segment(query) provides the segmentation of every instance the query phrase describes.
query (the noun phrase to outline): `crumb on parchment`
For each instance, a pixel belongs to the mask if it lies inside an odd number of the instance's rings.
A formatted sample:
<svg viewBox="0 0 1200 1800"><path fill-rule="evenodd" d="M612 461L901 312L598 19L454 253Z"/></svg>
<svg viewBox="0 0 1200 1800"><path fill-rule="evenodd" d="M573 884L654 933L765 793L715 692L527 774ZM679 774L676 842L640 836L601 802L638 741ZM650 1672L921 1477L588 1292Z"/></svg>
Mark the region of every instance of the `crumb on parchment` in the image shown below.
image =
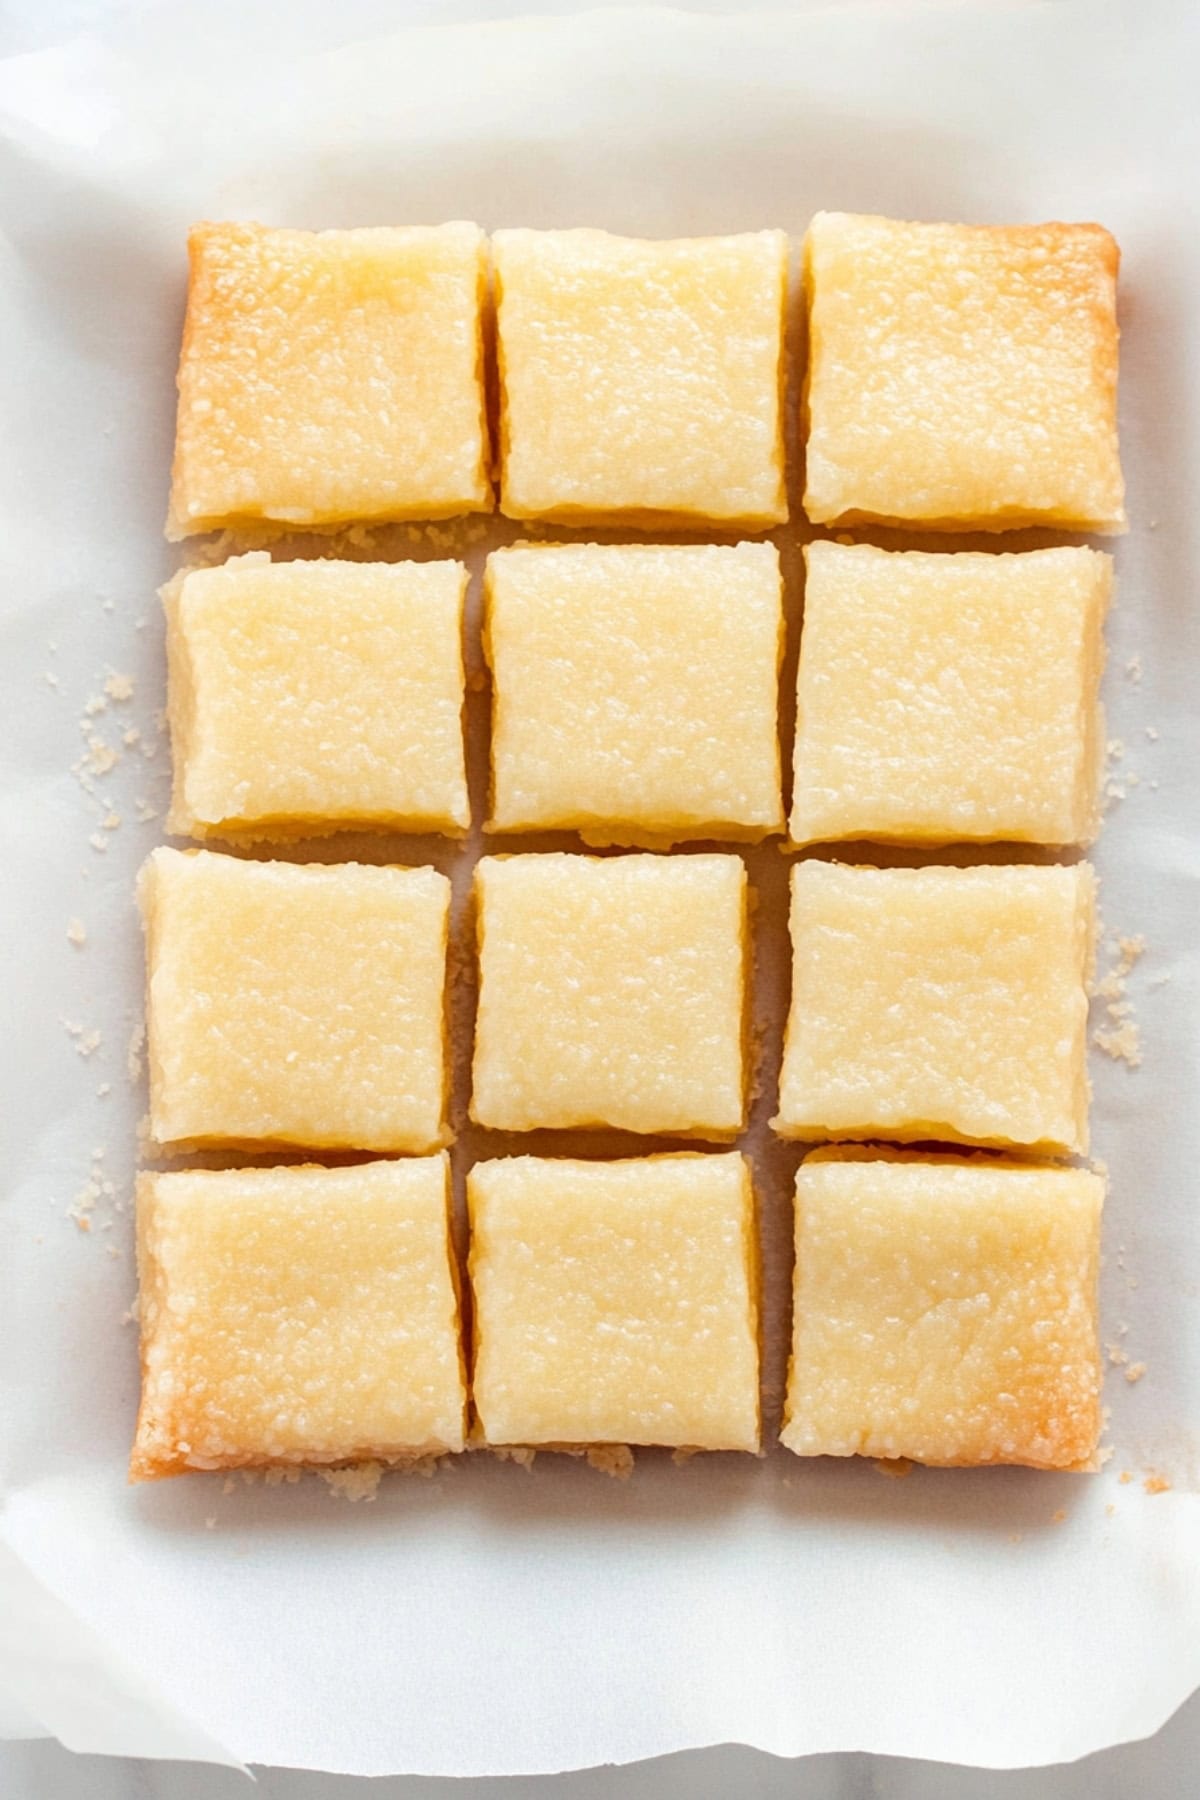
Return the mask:
<svg viewBox="0 0 1200 1800"><path fill-rule="evenodd" d="M69 920L66 932L67 940L76 947L81 947L87 942L87 932L83 921L77 917L73 917Z"/></svg>

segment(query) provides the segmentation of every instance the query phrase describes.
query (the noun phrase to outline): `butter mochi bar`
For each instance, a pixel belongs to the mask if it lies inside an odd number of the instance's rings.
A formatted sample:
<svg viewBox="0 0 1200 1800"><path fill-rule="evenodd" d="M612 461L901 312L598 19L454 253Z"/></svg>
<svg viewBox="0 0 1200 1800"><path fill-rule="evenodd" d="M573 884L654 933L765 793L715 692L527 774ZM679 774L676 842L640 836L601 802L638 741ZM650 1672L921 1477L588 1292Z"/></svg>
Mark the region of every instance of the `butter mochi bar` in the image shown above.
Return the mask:
<svg viewBox="0 0 1200 1800"><path fill-rule="evenodd" d="M783 602L778 552L772 544L731 545L519 545L497 551L488 559L484 588L484 647L493 676L491 832L569 828L590 842L665 846L690 839L757 840L784 828L777 721L779 668L783 650Z"/></svg>
<svg viewBox="0 0 1200 1800"><path fill-rule="evenodd" d="M473 1394L480 1438L491 1447L583 1448L606 1445L660 1445L707 1450L758 1451L760 1440L757 1254L751 1177L745 1157L728 1153L667 1155L611 1162L544 1160L523 1156L477 1163L467 1176L475 1331Z"/></svg>
<svg viewBox="0 0 1200 1800"><path fill-rule="evenodd" d="M814 522L843 525L867 522L940 529L1002 530L1036 525L1110 533L1126 529L1117 433L1117 244L1096 224L972 226L821 212L812 222L803 251L809 342L804 407L807 441L805 511Z"/></svg>
<svg viewBox="0 0 1200 1800"><path fill-rule="evenodd" d="M444 1004L450 883L435 869L248 861L203 850L187 852L161 848L151 854L139 876L139 898L147 937L150 1124L154 1143L175 1148L291 1146L424 1153L446 1142Z"/></svg>
<svg viewBox="0 0 1200 1800"><path fill-rule="evenodd" d="M769 526L787 518L782 411L784 322L788 249L781 231L677 241L629 239L590 229L540 231L501 229L492 237L501 396L501 510L511 518L650 526L667 522Z"/></svg>
<svg viewBox="0 0 1200 1800"><path fill-rule="evenodd" d="M744 864L734 855L592 857L548 854L484 858L475 869L475 898L480 967L471 1117L482 1126L505 1131L602 1126L637 1132L730 1139L745 1120L745 993L748 956L748 883Z"/></svg>
<svg viewBox="0 0 1200 1800"><path fill-rule="evenodd" d="M301 1166L142 1174L136 1186L143 1393L130 1470L132 1480L154 1479L194 1470L329 1464L367 1459L399 1463L463 1449L466 1401L456 1271L449 1227L449 1168L446 1155L337 1168Z"/></svg>
<svg viewBox="0 0 1200 1800"><path fill-rule="evenodd" d="M201 839L278 840L349 830L433 831L462 836L470 824L462 727L464 688L462 621L467 572L457 561L370 563L319 560L275 562L261 552L179 575L164 589L169 673L169 712L175 776L168 830Z"/></svg>
<svg viewBox="0 0 1200 1800"><path fill-rule="evenodd" d="M875 868L806 861L793 868L791 887L793 982L775 1130L788 1138L942 1140L1055 1154L1087 1151L1089 1090L1086 1063L1087 988L1093 963L1095 878L1089 865Z"/></svg>
<svg viewBox="0 0 1200 1800"><path fill-rule="evenodd" d="M807 575L799 668L791 837L795 843L858 839L917 844L1001 840L1060 846L1085 845L1098 830L1103 734L1099 689L1104 657L1103 627L1112 587L1112 558L1088 548L1049 548L1018 554L897 552L818 541L806 547Z"/></svg>
<svg viewBox="0 0 1200 1800"><path fill-rule="evenodd" d="M167 535L172 539L266 521L303 528L361 521L432 519L492 509L482 367L481 309L487 275L484 233L471 223L308 232L240 223L203 223L189 236L190 278L178 386L177 434Z"/></svg>
<svg viewBox="0 0 1200 1800"><path fill-rule="evenodd" d="M1093 1171L991 1159L829 1148L807 1158L797 1175L793 1345L781 1442L797 1455L866 1456L943 1465L1021 1464L1044 1469L1093 1470L1098 1466L1101 1376L1097 1318L1097 1279L1104 1182Z"/></svg>

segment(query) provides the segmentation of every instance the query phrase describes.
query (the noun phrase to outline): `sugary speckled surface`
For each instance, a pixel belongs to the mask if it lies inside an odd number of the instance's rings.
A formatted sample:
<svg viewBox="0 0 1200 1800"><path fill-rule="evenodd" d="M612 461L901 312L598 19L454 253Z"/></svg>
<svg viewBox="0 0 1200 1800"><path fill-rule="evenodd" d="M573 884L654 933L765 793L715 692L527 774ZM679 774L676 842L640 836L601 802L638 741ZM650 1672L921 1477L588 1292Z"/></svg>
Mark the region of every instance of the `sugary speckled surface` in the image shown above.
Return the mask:
<svg viewBox="0 0 1200 1800"><path fill-rule="evenodd" d="M1111 558L1086 548L1050 548L1018 555L901 553L821 541L808 545L790 836L799 843L859 838L912 843L1009 840L1052 845L1087 843L1096 832L1103 739L1098 694L1104 653L1103 625L1112 583Z"/></svg>
<svg viewBox="0 0 1200 1800"><path fill-rule="evenodd" d="M473 1232L470 1265L475 1311L474 1400L486 1441L495 1445L641 1443L754 1451L759 1443L758 1353L753 1198L748 1165L740 1155L683 1155L598 1163L516 1157L477 1164L467 1178Z"/></svg>
<svg viewBox="0 0 1200 1800"><path fill-rule="evenodd" d="M1100 1423L1100 1372L1096 1292L1104 1181L1091 1171L958 1158L881 1159L877 1153L827 1151L808 1159L798 1173L793 1356L782 1442L800 1455L864 1455L953 1464L1021 1463L1046 1468L1094 1467Z"/></svg>
<svg viewBox="0 0 1200 1800"><path fill-rule="evenodd" d="M316 233L246 224L201 224L190 233L191 276L179 377L179 410L168 535L174 538L262 519L312 525L357 519L435 518L491 508L482 378L481 303L485 269L484 235L473 225L456 223L438 227L381 227Z"/></svg>
<svg viewBox="0 0 1200 1800"><path fill-rule="evenodd" d="M777 718L777 680L783 633L780 563L774 545L515 546L490 556L485 585L485 643L494 679L492 829L574 828L594 842L669 843L691 838L757 839L783 827Z"/></svg>
<svg viewBox="0 0 1200 1800"><path fill-rule="evenodd" d="M781 404L787 240L781 231L674 241L628 239L589 229L545 232L501 230L492 237L502 394L501 509L512 518L651 523L657 518L772 524L787 517Z"/></svg>
<svg viewBox="0 0 1200 1800"><path fill-rule="evenodd" d="M449 881L432 868L297 865L159 848L147 859L138 884L147 935L151 1130L156 1143L173 1145L282 1145L423 1152L444 1142L444 997Z"/></svg>
<svg viewBox="0 0 1200 1800"><path fill-rule="evenodd" d="M731 1137L743 1124L745 1105L743 1034L748 885L742 860L729 855L588 857L556 854L483 859L475 876L481 967L471 1115L484 1126L505 1130L602 1125L640 1132Z"/></svg>
<svg viewBox="0 0 1200 1800"><path fill-rule="evenodd" d="M464 760L462 615L467 573L462 563L272 562L261 552L177 577L164 591L170 672L169 699L175 784L168 829L190 836L291 837L353 827L463 832L470 822Z"/></svg>
<svg viewBox="0 0 1200 1800"><path fill-rule="evenodd" d="M793 985L775 1129L788 1138L871 1137L960 1141L1079 1153L1087 1149L1086 988L1094 941L1094 874L1089 866L862 868L810 861L797 865L792 876Z"/></svg>
<svg viewBox="0 0 1200 1800"><path fill-rule="evenodd" d="M805 511L816 522L905 521L930 528L966 525L995 530L1032 524L1110 531L1124 529L1123 486L1117 447L1117 246L1108 232L1093 224L997 227L914 223L868 216L818 213L805 240L805 283L809 298L809 363L806 379L807 441Z"/></svg>
<svg viewBox="0 0 1200 1800"><path fill-rule="evenodd" d="M131 1473L143 1479L195 1468L409 1456L461 1449L464 1440L465 1388L448 1218L449 1168L443 1155L333 1169L312 1166L142 1174L137 1197L144 1385Z"/></svg>

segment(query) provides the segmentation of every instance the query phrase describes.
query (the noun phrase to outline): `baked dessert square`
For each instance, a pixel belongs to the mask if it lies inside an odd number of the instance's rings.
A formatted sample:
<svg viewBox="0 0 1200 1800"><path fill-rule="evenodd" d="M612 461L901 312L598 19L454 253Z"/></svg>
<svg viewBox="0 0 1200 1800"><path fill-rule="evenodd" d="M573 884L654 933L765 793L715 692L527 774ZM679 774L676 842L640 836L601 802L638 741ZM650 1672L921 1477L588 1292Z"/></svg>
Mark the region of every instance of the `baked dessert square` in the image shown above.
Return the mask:
<svg viewBox="0 0 1200 1800"><path fill-rule="evenodd" d="M167 829L201 839L276 840L347 830L432 831L461 836L470 825L464 754L462 618L468 572L457 562L272 561L262 552L179 575L162 591L166 613L174 787Z"/></svg>
<svg viewBox="0 0 1200 1800"><path fill-rule="evenodd" d="M809 341L804 410L807 440L806 513L815 522L906 524L926 529L1002 530L1031 525L1114 533L1126 528L1117 432L1117 244L1098 224L967 226L822 212L810 226L803 254Z"/></svg>
<svg viewBox="0 0 1200 1800"><path fill-rule="evenodd" d="M167 533L171 539L266 521L303 528L363 520L433 519L492 508L482 370L481 310L487 270L484 234L472 224L311 232L237 223L197 224L189 236L190 278L180 366L176 445Z"/></svg>
<svg viewBox="0 0 1200 1800"><path fill-rule="evenodd" d="M1094 874L1089 865L889 868L850 867L810 860L794 867L791 888L793 983L775 1128L783 1137L958 1141L1056 1154L1086 1151L1089 1090L1086 1063L1086 1024L1094 939Z"/></svg>
<svg viewBox="0 0 1200 1800"><path fill-rule="evenodd" d="M655 241L617 237L596 229L558 231L501 230L492 237L501 393L501 510L511 518L635 525L699 521L762 527L787 518L782 419L784 316L787 280L787 240L779 230L693 240Z"/></svg>
<svg viewBox="0 0 1200 1800"><path fill-rule="evenodd" d="M663 1155L608 1163L516 1157L479 1163L467 1175L471 1226L470 1272L475 1322L473 1396L482 1440L489 1446L663 1445L709 1450L758 1451L760 1439L756 1244L750 1167L741 1155Z"/></svg>
<svg viewBox="0 0 1200 1800"><path fill-rule="evenodd" d="M1064 847L1087 843L1097 834L1104 736L1098 695L1104 657L1103 625L1112 587L1111 558L1088 548L1049 548L1018 554L896 552L819 540L808 546L803 632L800 653L791 835L796 844L853 839L919 844L1005 840Z"/></svg>
<svg viewBox="0 0 1200 1800"><path fill-rule="evenodd" d="M151 854L139 876L139 897L147 936L150 1121L153 1142L174 1148L291 1146L422 1153L445 1142L444 1000L450 883L437 870L356 864L298 865L160 848Z"/></svg>
<svg viewBox="0 0 1200 1800"><path fill-rule="evenodd" d="M778 674L783 645L782 589L778 553L773 545L517 545L491 555L485 575L485 650L493 675L491 831L571 829L593 843L666 845L691 839L757 840L784 827L777 732Z"/></svg>
<svg viewBox="0 0 1200 1800"><path fill-rule="evenodd" d="M899 1155L831 1148L808 1157L797 1176L793 1345L781 1442L798 1455L868 1456L944 1465L1022 1464L1045 1469L1095 1470L1101 1421L1097 1291L1103 1180L1089 1170L954 1156Z"/></svg>
<svg viewBox="0 0 1200 1800"><path fill-rule="evenodd" d="M504 1131L600 1126L646 1133L729 1139L741 1129L745 1116L745 994L748 953L748 882L742 860L730 855L592 857L550 854L484 858L475 869L475 896L480 976L470 1117L485 1127Z"/></svg>
<svg viewBox="0 0 1200 1800"><path fill-rule="evenodd" d="M466 1399L455 1263L449 1228L449 1168L446 1155L335 1168L299 1166L142 1174L136 1187L143 1387L130 1478L149 1479L195 1470L298 1464L325 1465L369 1459L395 1463L463 1449Z"/></svg>

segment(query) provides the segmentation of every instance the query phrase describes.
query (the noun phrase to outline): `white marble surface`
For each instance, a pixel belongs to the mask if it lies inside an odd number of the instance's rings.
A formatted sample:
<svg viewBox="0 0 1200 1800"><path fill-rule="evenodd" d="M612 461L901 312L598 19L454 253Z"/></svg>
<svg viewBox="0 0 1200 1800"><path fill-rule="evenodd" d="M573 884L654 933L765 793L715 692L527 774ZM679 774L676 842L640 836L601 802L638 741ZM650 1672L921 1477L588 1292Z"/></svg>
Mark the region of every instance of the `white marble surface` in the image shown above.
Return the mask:
<svg viewBox="0 0 1200 1800"><path fill-rule="evenodd" d="M1108 1751L1071 1765L1029 1770L993 1771L861 1755L823 1756L791 1762L739 1747L725 1746L627 1766L536 1778L462 1780L404 1777L369 1780L290 1770L256 1769L258 1800L698 1800L1024 1800L1127 1800L1144 1795L1157 1800L1195 1800L1200 1775L1200 1695L1196 1695L1153 1739ZM243 1776L223 1768L71 1755L55 1743L38 1742L0 1744L0 1795L3 1800L238 1800L253 1793Z"/></svg>

